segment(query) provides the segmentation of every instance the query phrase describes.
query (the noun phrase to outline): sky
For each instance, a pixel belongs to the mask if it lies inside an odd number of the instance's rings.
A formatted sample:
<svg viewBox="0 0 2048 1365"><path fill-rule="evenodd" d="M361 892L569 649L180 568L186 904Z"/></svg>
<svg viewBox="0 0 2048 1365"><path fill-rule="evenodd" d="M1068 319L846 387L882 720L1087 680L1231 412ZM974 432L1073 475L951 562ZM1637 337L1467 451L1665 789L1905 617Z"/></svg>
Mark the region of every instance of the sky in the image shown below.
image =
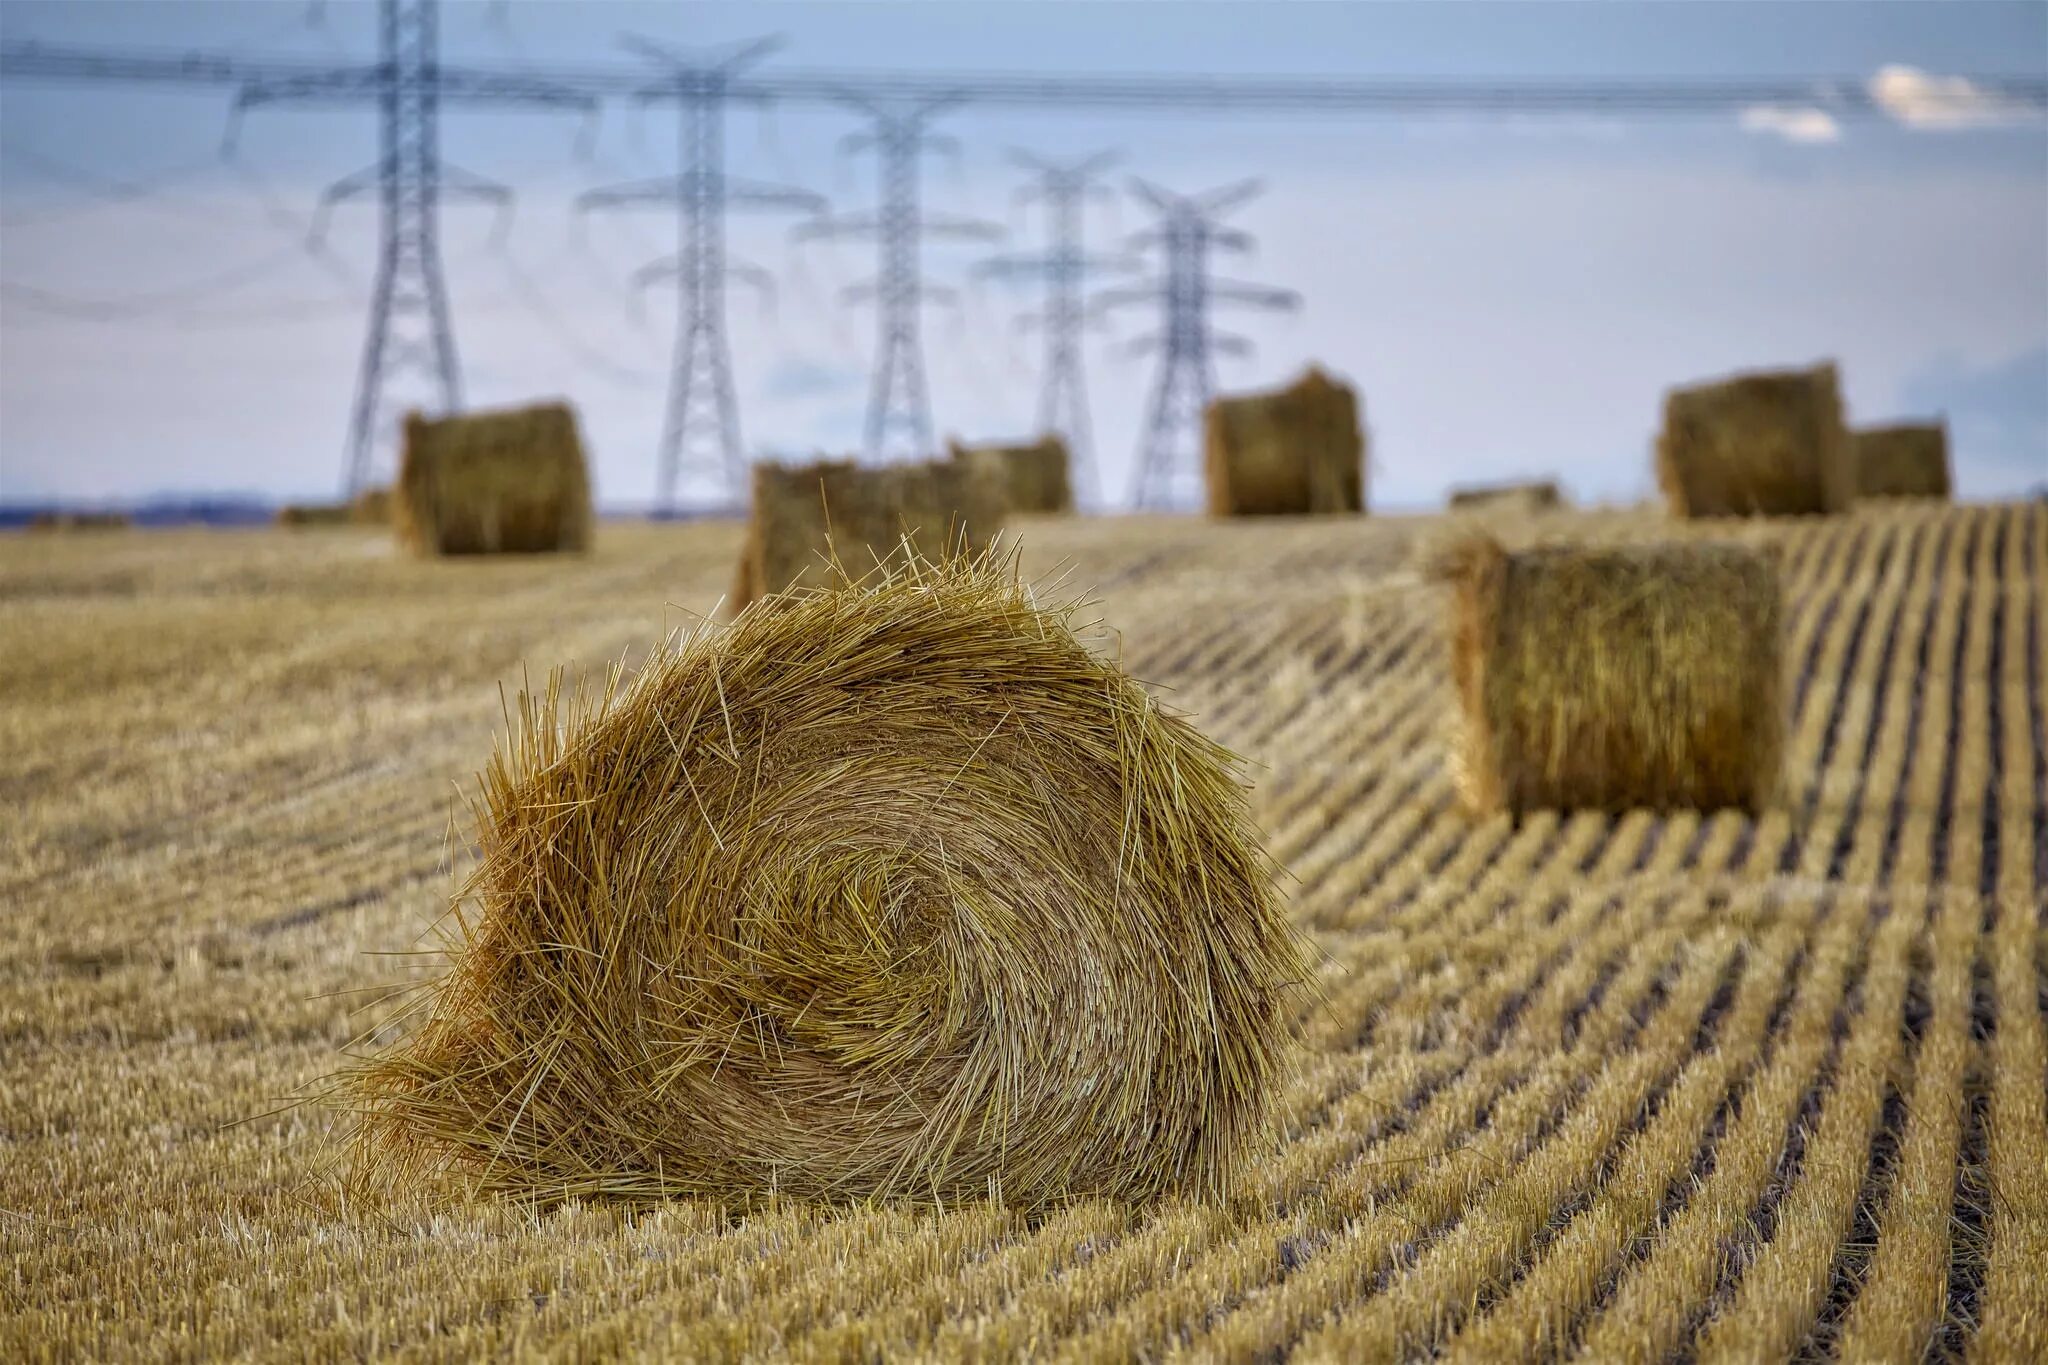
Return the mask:
<svg viewBox="0 0 2048 1365"><path fill-rule="evenodd" d="M942 120L961 150L924 161L925 206L1002 225L1002 244L927 242L925 276L960 296L923 310L924 347L938 435L1025 437L1036 414L1042 339L1018 323L1034 291L971 278L979 256L1042 246L1044 227L1005 152L1124 154L1085 223L1092 247L1114 252L1149 219L1125 186L1131 173L1184 193L1258 176L1264 192L1229 217L1257 246L1216 263L1221 275L1299 292L1298 311L1217 317L1254 348L1216 366L1225 392L1282 383L1313 360L1358 385L1370 433L1375 504L1421 508L1456 483L1556 474L1583 500L1631 501L1650 495L1649 450L1665 388L1737 370L1839 359L1853 422L1945 414L1963 496L2008 496L2048 481L2048 120L2000 108L1968 78L2048 75L2048 3L1262 3L642 4L448 0L441 60L504 68L542 60L635 67L621 34L707 48L779 33L786 67L1477 77L1845 77L1873 91L1885 115L1853 120L1804 104L1693 118L1421 119L959 110ZM0 84L0 500L124 500L167 491L330 497L338 485L375 261L375 208L343 204L309 248L320 189L375 159L376 121L368 106L252 110L226 150L226 91ZM448 208L441 231L467 402L480 407L567 396L580 409L602 504L629 509L653 496L676 298L631 284L635 269L675 248L666 210L577 214L582 190L673 170L674 113L617 102L596 116L453 106L442 115L445 159L516 190L514 209ZM772 291L733 287L728 321L748 452L790 458L858 449L874 342L873 309L840 295L874 269L872 242L794 240L795 212L750 210L731 216L729 250L770 273ZM153 3L6 1L0 40L363 60L374 51L374 6L361 0ZM847 109L793 106L729 114L728 173L817 190L841 213L874 204L874 162L839 145L861 122ZM1127 492L1156 358L1135 346L1156 318L1125 308L1086 339L1087 377L1101 482L1112 501Z"/></svg>

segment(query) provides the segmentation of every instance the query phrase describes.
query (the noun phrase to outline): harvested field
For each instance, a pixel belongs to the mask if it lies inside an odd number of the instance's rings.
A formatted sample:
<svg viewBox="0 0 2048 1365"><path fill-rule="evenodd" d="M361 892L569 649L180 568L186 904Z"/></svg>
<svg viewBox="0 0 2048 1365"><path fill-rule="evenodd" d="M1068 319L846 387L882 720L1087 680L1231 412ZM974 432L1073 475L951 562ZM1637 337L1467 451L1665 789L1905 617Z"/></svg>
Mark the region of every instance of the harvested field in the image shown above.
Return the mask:
<svg viewBox="0 0 2048 1365"><path fill-rule="evenodd" d="M2048 1359L2048 1112L2048 504L1991 508L1879 503L1841 517L1667 525L1656 513L1552 512L1540 532L1622 544L1673 534L1779 545L1786 592L1784 798L1765 813L1464 816L1446 762L1448 592L1411 566L1435 519L1251 522L1107 519L1028 523L1025 562L1097 588L1127 667L1256 764L1252 812L1284 865L1292 913L1322 948L1325 1001L1300 1021L1309 1054L1281 1095L1283 1139L1224 1205L1081 1203L1030 1216L969 1202L941 1211L785 1203L425 1207L345 1204L329 1171L331 1115L280 1104L335 1065L353 1007L423 966L411 950L469 857L450 791L483 763L522 665L644 657L674 605L703 612L726 590L738 525L608 525L587 558L416 561L372 528L0 539L0 1053L0 1358L495 1356L902 1358L1542 1359Z"/></svg>

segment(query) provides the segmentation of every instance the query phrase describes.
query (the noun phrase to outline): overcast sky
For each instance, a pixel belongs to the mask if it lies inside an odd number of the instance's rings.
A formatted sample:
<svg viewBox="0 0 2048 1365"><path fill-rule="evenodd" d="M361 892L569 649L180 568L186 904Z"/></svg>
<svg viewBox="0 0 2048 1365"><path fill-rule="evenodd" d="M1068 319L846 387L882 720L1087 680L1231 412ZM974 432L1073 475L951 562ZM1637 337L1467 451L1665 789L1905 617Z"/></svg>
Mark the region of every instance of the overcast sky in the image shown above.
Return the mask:
<svg viewBox="0 0 2048 1365"><path fill-rule="evenodd" d="M1800 105L1710 119L1514 123L959 111L945 120L964 153L926 163L927 206L1006 224L1011 251L1039 245L1042 222L1014 204L1010 146L1064 156L1121 147L1127 169L1186 192L1259 175L1268 190L1231 218L1260 240L1256 253L1220 264L1232 277L1299 290L1297 315L1228 319L1257 349L1218 366L1226 390L1283 381L1311 358L1353 379L1365 397L1380 505L1429 505L1453 482L1555 472L1585 498L1632 499L1650 491L1647 453L1665 386L1736 369L1840 358L1854 421L1946 411L1963 493L1991 497L2048 481L2048 133L1950 77L2048 74L2048 5L1875 3L646 5L513 0L445 6L442 60L502 66L546 59L631 64L621 32L698 45L783 33L787 66L1500 76L1843 76L1874 86L1888 117L1853 121ZM319 188L375 157L370 109L256 110L224 159L225 93L10 84L0 101L0 498L125 498L168 489L322 495L337 484L374 260L374 209L339 208L322 252L304 246ZM443 237L468 400L478 406L563 394L581 407L603 503L628 506L651 496L675 302L657 288L635 302L628 275L675 244L664 212L575 219L576 192L672 168L673 116L611 105L590 131L574 115L448 109L445 158L519 191L503 241L489 209L450 209ZM872 272L873 247L858 241L793 245L789 213L735 214L730 248L776 276L772 298L734 290L730 326L747 447L761 453L851 452L859 441L875 319L838 291ZM369 3L7 3L0 15L4 39L362 59L375 49ZM1031 293L988 284L924 315L936 426L974 438L1025 434L1035 411L1039 340L1012 325ZM835 150L856 119L835 109L732 112L728 171L818 189L841 211L873 204L874 164ZM1125 490L1154 360L1127 353L1149 319L1130 311L1090 341L1088 375L1104 482ZM1089 233L1105 247L1144 224L1143 210L1122 195L1090 214ZM934 282L960 285L981 247L932 243L924 260Z"/></svg>

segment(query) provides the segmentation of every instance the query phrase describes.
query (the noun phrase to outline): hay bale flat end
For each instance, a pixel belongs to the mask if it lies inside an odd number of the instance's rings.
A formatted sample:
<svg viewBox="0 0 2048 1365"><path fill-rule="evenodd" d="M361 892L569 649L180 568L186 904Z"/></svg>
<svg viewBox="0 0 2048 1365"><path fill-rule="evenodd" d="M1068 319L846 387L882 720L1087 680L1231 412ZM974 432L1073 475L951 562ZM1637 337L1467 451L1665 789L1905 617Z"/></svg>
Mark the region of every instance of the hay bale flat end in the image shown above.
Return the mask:
<svg viewBox="0 0 2048 1365"><path fill-rule="evenodd" d="M1946 422L1898 423L1859 429L1852 434L1858 497L1903 497L1948 500L1952 497L1951 463Z"/></svg>
<svg viewBox="0 0 2048 1365"><path fill-rule="evenodd" d="M1498 810L1763 807L1775 790L1782 736L1780 594L1776 561L1767 553L1739 545L1680 543L1607 549L1545 548L1508 554L1489 538L1477 536L1448 559L1445 569L1455 586L1452 646L1459 733L1453 749L1459 784L1468 808L1482 814Z"/></svg>
<svg viewBox="0 0 2048 1365"><path fill-rule="evenodd" d="M414 413L406 418L399 476L392 495L391 516L400 539L420 553L441 555L578 551L588 549L593 535L594 511L586 458L574 413L566 404L553 403L432 419Z"/></svg>
<svg viewBox="0 0 2048 1365"><path fill-rule="evenodd" d="M997 481L1004 489L1009 512L1022 515L1062 515L1075 511L1068 447L1058 435L1048 435L1031 444L969 446L949 441L949 456L953 461L979 467L984 477Z"/></svg>
<svg viewBox="0 0 2048 1365"><path fill-rule="evenodd" d="M1656 450L1657 476L1674 515L1685 517L1826 514L1845 511L1857 491L1852 453L1843 420L1837 368L1830 362L1807 370L1758 372L1674 390L1667 395Z"/></svg>
<svg viewBox="0 0 2048 1365"><path fill-rule="evenodd" d="M1357 513L1366 509L1366 444L1355 390L1312 366L1297 382L1279 391L1216 399L1205 412L1204 442L1207 509L1212 516Z"/></svg>
<svg viewBox="0 0 2048 1365"><path fill-rule="evenodd" d="M848 577L857 579L899 555L906 539L931 558L957 551L980 554L1000 531L1007 508L1005 483L1000 474L974 462L946 460L870 467L851 461L823 461L797 466L764 462L754 465L751 516L727 609L735 613L761 596L790 589L835 587Z"/></svg>

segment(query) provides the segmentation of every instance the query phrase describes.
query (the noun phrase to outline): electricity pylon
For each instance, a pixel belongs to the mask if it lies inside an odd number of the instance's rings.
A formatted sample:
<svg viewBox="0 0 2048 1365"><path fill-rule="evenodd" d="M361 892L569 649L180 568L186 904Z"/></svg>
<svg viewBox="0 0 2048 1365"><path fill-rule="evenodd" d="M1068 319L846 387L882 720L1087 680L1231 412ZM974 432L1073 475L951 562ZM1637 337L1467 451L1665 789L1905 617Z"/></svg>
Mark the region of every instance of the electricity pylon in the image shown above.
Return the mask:
<svg viewBox="0 0 2048 1365"><path fill-rule="evenodd" d="M336 181L322 195L316 220L316 235L332 207L375 190L380 208L380 242L371 311L345 449L343 492L352 495L369 479L374 448L393 430L402 399L393 392L406 377L424 383L428 408L445 413L462 407L462 388L442 264L438 218L443 201L468 198L509 206L512 191L441 160L438 122L443 103L529 105L595 111L596 98L536 78L441 65L438 52L437 0L379 0L379 60L372 66L339 67L251 80L241 85L231 113L230 141L242 113L256 106L374 101L380 114L380 154L376 164Z"/></svg>
<svg viewBox="0 0 2048 1365"><path fill-rule="evenodd" d="M1130 268L1125 258L1086 254L1083 245L1083 210L1090 197L1111 194L1098 178L1120 155L1107 150L1068 164L1053 163L1028 152L1012 151L1011 161L1034 172L1034 179L1019 192L1019 199L1044 202L1050 244L1044 252L995 256L976 265L974 274L989 279L1041 279L1046 289L1042 309L1022 319L1035 322L1044 330L1045 350L1037 423L1040 432L1061 434L1068 449L1076 495L1084 506L1094 505L1100 498L1083 372L1081 340L1086 318L1083 288L1089 274Z"/></svg>
<svg viewBox="0 0 2048 1365"><path fill-rule="evenodd" d="M1208 312L1219 303L1270 310L1292 310L1301 300L1293 291L1211 278L1210 255L1217 251L1249 252L1255 241L1247 232L1221 225L1221 218L1260 193L1261 182L1249 180L1197 196L1180 196L1133 177L1130 191L1159 214L1158 225L1130 237L1131 248L1161 247L1165 270L1160 278L1135 286L1104 291L1094 299L1098 310L1155 300L1163 306L1161 330L1133 341L1133 351L1158 350L1161 360L1139 449L1132 501L1138 507L1179 508L1191 505L1200 485L1203 412L1215 393L1213 354L1244 355L1252 349L1248 339L1212 330Z"/></svg>
<svg viewBox="0 0 2048 1365"><path fill-rule="evenodd" d="M879 270L874 278L843 291L846 299L873 298L877 309L877 343L864 436L865 458L877 462L898 455L919 459L933 454L932 417L920 342L921 303L952 298L954 291L924 284L921 277L920 243L925 236L992 239L1002 236L1001 226L955 216L920 212L918 168L923 151L957 149L956 140L927 131L929 120L962 100L948 95L905 107L886 106L853 97L846 101L870 114L873 129L841 139L844 152L873 148L877 154L881 191L878 209L798 225L797 238L854 235L875 236L879 246Z"/></svg>
<svg viewBox="0 0 2048 1365"><path fill-rule="evenodd" d="M660 79L634 93L637 103L674 100L678 113L677 175L591 190L577 199L578 210L654 205L675 208L678 221L678 252L641 268L633 277L635 288L668 278L676 284L677 316L667 408L658 454L658 504L664 511L673 509L678 488L689 476L713 504L735 506L745 501L745 462L726 329L726 280L738 277L768 294L773 280L763 268L728 257L725 241L725 210L739 206L824 211L824 197L801 189L737 179L725 175L723 130L725 102L746 97L732 88L732 77L782 44L779 38L760 39L719 60L682 55L644 39L628 38L628 46L667 68Z"/></svg>

